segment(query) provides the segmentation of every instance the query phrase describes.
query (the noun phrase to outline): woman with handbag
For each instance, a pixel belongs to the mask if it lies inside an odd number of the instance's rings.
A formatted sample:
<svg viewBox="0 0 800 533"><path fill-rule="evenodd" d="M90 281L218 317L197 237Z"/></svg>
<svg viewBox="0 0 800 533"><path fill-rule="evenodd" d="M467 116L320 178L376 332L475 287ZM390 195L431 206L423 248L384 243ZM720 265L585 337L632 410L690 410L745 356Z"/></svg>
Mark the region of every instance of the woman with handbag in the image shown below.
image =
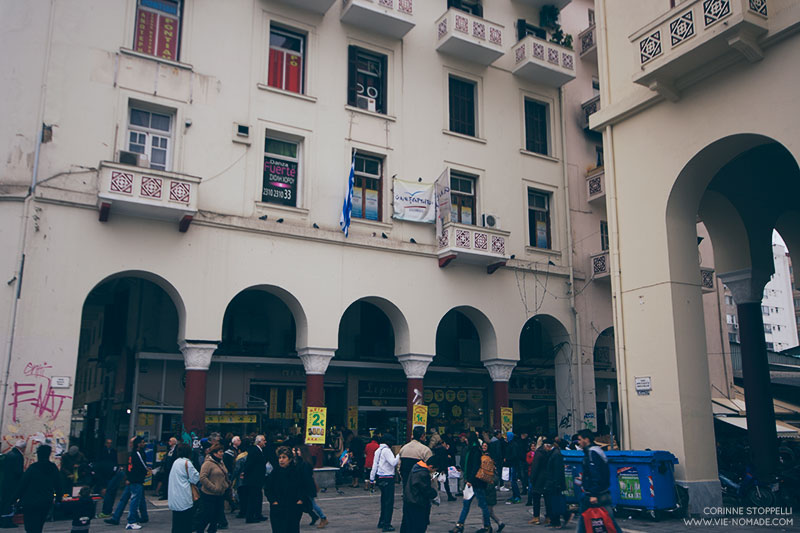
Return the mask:
<svg viewBox="0 0 800 533"><path fill-rule="evenodd" d="M489 516L497 525L496 531L499 533L504 529L505 525L497 516L494 511L494 508L497 503L496 486L494 475L496 471L496 466L489 453L489 448L488 443L483 442L481 446L482 453L481 460L481 466L478 475L479 478L487 480L487 486L485 490L486 494L486 503L489 510Z"/></svg>
<svg viewBox="0 0 800 533"><path fill-rule="evenodd" d="M168 489L168 506L172 513L172 533L192 533L194 502L200 496L195 485L199 480L199 473L191 462L192 448L186 442L177 446L176 453L177 457L174 461L169 474Z"/></svg>
<svg viewBox="0 0 800 533"><path fill-rule="evenodd" d="M230 487L230 483L227 470L223 462L224 448L220 443L212 445L201 468L199 479L200 487L200 512L201 516L196 531L200 533L205 532L208 526L208 533L215 533L220 523L224 518L224 502L225 496Z"/></svg>
<svg viewBox="0 0 800 533"><path fill-rule="evenodd" d="M465 454L463 473L466 481L462 510L457 523L449 533L463 533L465 521L468 515L472 501L476 499L482 513L483 527L475 533L492 533L489 510L486 501L486 492L487 482L480 477L486 477L486 474L478 475L481 469L481 460L482 452L478 440L477 434L470 432L467 437L468 444ZM494 472L491 473L493 479Z"/></svg>

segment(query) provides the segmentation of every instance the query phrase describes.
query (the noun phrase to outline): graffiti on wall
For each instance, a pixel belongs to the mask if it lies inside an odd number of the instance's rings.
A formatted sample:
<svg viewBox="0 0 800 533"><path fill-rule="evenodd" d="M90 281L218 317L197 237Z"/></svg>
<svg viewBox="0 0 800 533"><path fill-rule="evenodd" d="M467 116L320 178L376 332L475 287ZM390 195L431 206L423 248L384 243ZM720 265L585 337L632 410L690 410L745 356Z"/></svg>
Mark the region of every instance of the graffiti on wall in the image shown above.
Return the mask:
<svg viewBox="0 0 800 533"><path fill-rule="evenodd" d="M39 364L28 362L23 371L25 377L20 381L15 381L11 386L11 400L8 405L12 408L12 419L13 423L19 423L19 411L29 406L36 418L52 421L57 419L66 401L72 399L71 395L63 394L52 386L51 378L47 376L47 371L53 367L46 362Z"/></svg>

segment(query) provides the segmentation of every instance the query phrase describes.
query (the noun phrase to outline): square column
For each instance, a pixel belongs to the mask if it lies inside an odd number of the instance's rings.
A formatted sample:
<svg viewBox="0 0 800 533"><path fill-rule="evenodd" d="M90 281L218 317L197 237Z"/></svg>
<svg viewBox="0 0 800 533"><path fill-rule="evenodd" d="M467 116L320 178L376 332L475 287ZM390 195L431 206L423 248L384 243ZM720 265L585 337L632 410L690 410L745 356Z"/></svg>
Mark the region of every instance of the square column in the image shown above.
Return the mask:
<svg viewBox="0 0 800 533"><path fill-rule="evenodd" d="M184 442L189 441L196 437L200 438L205 432L206 383L208 370L210 366L212 356L218 345L217 341L195 341L183 340L179 345L184 358L185 368L185 387L184 394L182 430Z"/></svg>
<svg viewBox="0 0 800 533"><path fill-rule="evenodd" d="M410 441L411 437L413 424L413 405L423 405L423 380L429 366L433 359L434 355L418 354L405 354L396 356L402 366L407 379L407 434Z"/></svg>
<svg viewBox="0 0 800 533"><path fill-rule="evenodd" d="M303 364L306 376L306 386L305 407L324 407L324 375L327 370L329 364L335 353L335 349L323 348L312 348L306 347L298 350L298 355ZM323 463L323 457L322 446L318 445L309 446L311 455L315 458L315 467L321 467ZM305 411L303 415L308 423Z"/></svg>

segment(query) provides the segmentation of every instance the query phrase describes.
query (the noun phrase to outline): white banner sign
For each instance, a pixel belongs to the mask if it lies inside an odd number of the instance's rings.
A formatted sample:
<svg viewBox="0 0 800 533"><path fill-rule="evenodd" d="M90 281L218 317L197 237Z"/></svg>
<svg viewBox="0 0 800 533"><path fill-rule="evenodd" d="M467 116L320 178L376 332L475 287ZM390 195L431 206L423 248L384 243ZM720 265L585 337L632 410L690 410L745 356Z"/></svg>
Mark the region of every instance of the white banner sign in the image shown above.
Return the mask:
<svg viewBox="0 0 800 533"><path fill-rule="evenodd" d="M446 168L436 180L434 185L435 191L435 197L437 205L436 222L436 228L437 240L442 234L443 224L449 222L451 213L451 204L449 168Z"/></svg>
<svg viewBox="0 0 800 533"><path fill-rule="evenodd" d="M393 218L400 220L427 223L435 223L434 185L430 183L425 183L411 182L395 179L393 183L394 191L393 209L394 208Z"/></svg>

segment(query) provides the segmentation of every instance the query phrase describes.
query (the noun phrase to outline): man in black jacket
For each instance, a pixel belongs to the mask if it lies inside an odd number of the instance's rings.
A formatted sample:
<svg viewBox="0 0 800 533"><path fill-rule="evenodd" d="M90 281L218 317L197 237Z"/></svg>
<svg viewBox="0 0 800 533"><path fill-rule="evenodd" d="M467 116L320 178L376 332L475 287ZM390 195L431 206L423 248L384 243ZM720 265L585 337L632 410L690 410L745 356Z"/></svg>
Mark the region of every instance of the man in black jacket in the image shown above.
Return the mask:
<svg viewBox="0 0 800 533"><path fill-rule="evenodd" d="M610 483L610 471L607 458L602 448L594 442L594 434L591 430L585 429L578 432L578 444L584 453L582 464L581 486L583 494L580 504L580 514L590 507L604 507L613 521L613 512L611 506ZM585 529L584 521L579 517L578 532L583 533ZM620 531L615 521L614 526Z"/></svg>
<svg viewBox="0 0 800 533"><path fill-rule="evenodd" d="M430 520L431 503L438 495L438 491L433 488L431 473L436 469L420 459L411 469L408 481L403 488L403 516L401 532L405 531L409 533L425 533Z"/></svg>
<svg viewBox="0 0 800 533"><path fill-rule="evenodd" d="M545 447L548 448L549 454L546 466L545 483L545 498L547 514L550 521L549 527L561 527L561 519L564 518L564 525L569 522L570 516L566 509L566 502L562 492L566 489L563 455L562 457L560 446L561 439L554 439L545 439Z"/></svg>
<svg viewBox="0 0 800 533"><path fill-rule="evenodd" d="M545 491L546 473L546 467L549 456L549 452L546 445L542 444L535 451L531 469L531 482L532 490L529 496L533 507L533 517L528 524L538 525L540 523L541 499Z"/></svg>
<svg viewBox="0 0 800 533"><path fill-rule="evenodd" d="M143 484L146 476L152 472L147 465L144 452L145 444L143 437L136 436L132 442L132 450L129 457L126 474L127 485L111 518L104 521L113 525L118 525L129 496L130 502L126 529L141 529L140 522L145 523L149 521L146 504L143 492Z"/></svg>
<svg viewBox="0 0 800 533"><path fill-rule="evenodd" d="M266 466L267 458L265 452L265 443L266 439L264 435L257 435L254 444L248 449L248 453L243 470L243 486L247 487L246 493L248 500L246 507L246 523L255 523L266 520L262 513L262 491L265 482Z"/></svg>
<svg viewBox="0 0 800 533"><path fill-rule="evenodd" d="M23 475L19 487L19 499L24 509L24 522L26 531L33 532L37 531L41 532L44 523L50 512L54 499L60 501L61 497L60 475L57 467L49 460L52 450L49 445L43 444L37 448L37 462L31 465Z"/></svg>
<svg viewBox="0 0 800 533"><path fill-rule="evenodd" d="M3 472L2 488L0 491L0 528L13 528L17 527L12 520L14 512L13 509L13 504L16 499L20 481L22 477L24 468L24 453L26 446L26 440L18 440L10 451L6 453L2 464Z"/></svg>

